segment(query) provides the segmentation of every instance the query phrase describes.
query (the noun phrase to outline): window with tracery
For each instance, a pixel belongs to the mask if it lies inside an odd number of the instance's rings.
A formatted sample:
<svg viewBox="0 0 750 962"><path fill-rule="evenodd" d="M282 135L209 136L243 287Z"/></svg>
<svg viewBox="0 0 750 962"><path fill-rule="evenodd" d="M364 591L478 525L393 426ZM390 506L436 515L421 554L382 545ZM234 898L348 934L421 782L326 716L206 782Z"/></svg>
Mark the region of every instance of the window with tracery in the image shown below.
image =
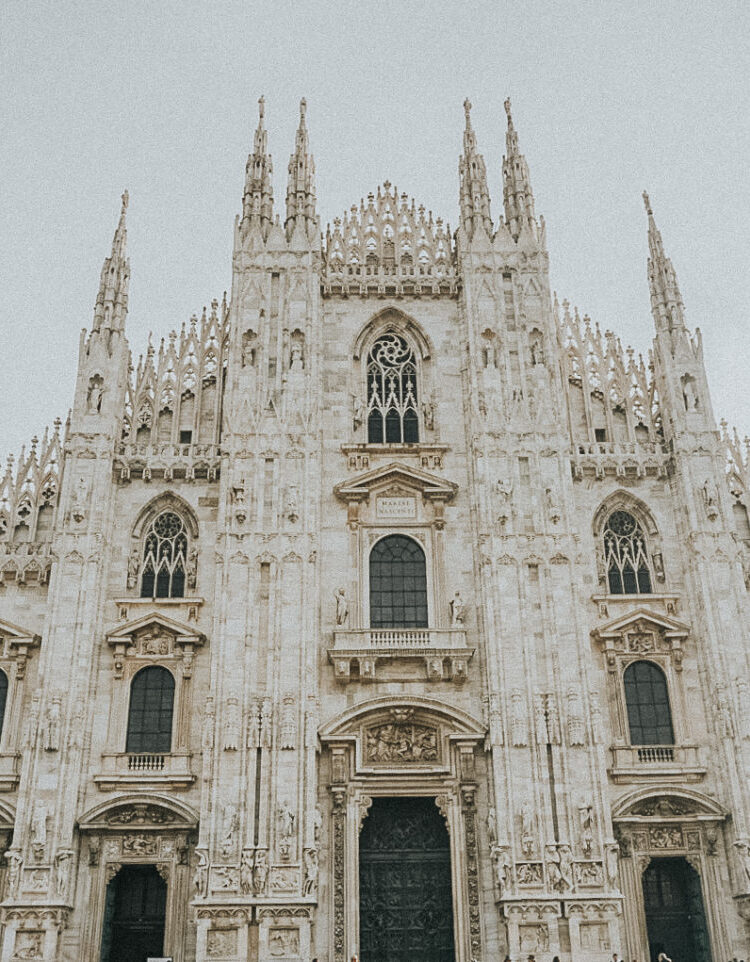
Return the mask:
<svg viewBox="0 0 750 962"><path fill-rule="evenodd" d="M426 564L424 552L419 544L411 538L401 535L390 535L377 542L371 549L369 563L370 587L370 627L375 628L419 628L428 626Z"/></svg>
<svg viewBox="0 0 750 962"><path fill-rule="evenodd" d="M368 437L369 443L416 443L419 439L418 412L417 367L414 352L405 339L393 331L378 337L369 353L367 363Z"/></svg>
<svg viewBox="0 0 750 962"><path fill-rule="evenodd" d="M623 510L617 510L610 515L606 523L603 534L605 558L610 594L637 594L650 593L652 589L651 569L646 546L646 542L642 527L633 515Z"/></svg>
<svg viewBox="0 0 750 962"><path fill-rule="evenodd" d="M631 744L636 746L653 745L665 746L674 744L674 736L666 676L661 668L651 661L637 661L630 664L624 672L624 685Z"/></svg>
<svg viewBox="0 0 750 962"><path fill-rule="evenodd" d="M173 511L165 510L156 516L147 529L144 541L141 575L141 597L156 598L183 597L185 589L188 541L186 527L182 518Z"/></svg>
<svg viewBox="0 0 750 962"><path fill-rule="evenodd" d="M166 668L159 666L150 666L140 670L133 679L131 687L126 746L126 753L168 753L171 749L173 708L175 685L173 676Z"/></svg>

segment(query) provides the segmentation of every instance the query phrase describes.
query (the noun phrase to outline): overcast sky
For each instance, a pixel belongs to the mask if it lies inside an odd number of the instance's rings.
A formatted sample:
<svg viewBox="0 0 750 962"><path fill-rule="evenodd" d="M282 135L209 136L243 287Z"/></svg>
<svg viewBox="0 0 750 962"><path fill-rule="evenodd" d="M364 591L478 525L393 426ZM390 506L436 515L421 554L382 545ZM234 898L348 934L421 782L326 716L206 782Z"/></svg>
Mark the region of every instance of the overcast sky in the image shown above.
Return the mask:
<svg viewBox="0 0 750 962"><path fill-rule="evenodd" d="M3 387L0 396L0 457L18 450L71 405L80 328L90 326L102 261L110 247L124 187L131 191L128 223L131 276L128 332L134 356L143 351L149 329L162 337L230 287L233 218L240 206L245 164L257 118L257 98L265 93L277 212L282 210L300 96L308 99L308 124L316 165L319 209L324 225L387 179L456 226L464 97L472 99L474 127L487 164L495 221L502 209L503 98L512 97L515 122L530 168L537 209L547 220L553 289L641 352L649 348L652 330L646 275L646 221L640 193L646 188L679 279L690 327L701 327L715 412L748 434L750 209L748 80L749 4L735 0L469 2L462 0L356 2L257 0L127 0L4 0L0 25L0 284L4 337Z"/></svg>

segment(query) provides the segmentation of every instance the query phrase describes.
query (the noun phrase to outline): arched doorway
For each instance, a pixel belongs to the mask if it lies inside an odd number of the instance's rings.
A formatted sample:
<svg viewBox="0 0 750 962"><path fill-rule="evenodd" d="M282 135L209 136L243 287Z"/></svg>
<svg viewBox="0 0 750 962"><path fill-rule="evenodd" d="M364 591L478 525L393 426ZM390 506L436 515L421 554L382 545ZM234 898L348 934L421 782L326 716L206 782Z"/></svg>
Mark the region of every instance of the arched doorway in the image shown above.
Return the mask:
<svg viewBox="0 0 750 962"><path fill-rule="evenodd" d="M167 886L154 865L131 864L123 866L108 885L102 941L101 962L145 962L150 957L159 957L163 956L166 908Z"/></svg>
<svg viewBox="0 0 750 962"><path fill-rule="evenodd" d="M454 962L453 901L452 896L450 846L446 826L433 797L375 797L360 836L359 867L360 891L360 957L363 962Z"/></svg>
<svg viewBox="0 0 750 962"><path fill-rule="evenodd" d="M649 949L652 962L657 962L658 954L664 951L670 958L693 962L711 962L710 945L706 923L700 877L684 857L653 858L643 874L643 889Z"/></svg>

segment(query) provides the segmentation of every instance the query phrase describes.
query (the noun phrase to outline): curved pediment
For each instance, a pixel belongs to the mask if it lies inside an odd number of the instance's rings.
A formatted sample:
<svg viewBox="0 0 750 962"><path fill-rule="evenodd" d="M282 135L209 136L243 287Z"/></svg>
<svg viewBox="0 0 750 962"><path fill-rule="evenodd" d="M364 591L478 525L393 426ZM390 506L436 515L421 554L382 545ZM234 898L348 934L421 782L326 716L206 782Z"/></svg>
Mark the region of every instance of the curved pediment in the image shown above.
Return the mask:
<svg viewBox="0 0 750 962"><path fill-rule="evenodd" d="M647 788L633 792L620 799L613 808L612 817L618 820L636 820L657 818L661 820L675 818L681 819L706 817L722 819L726 818L727 813L716 801L701 793L687 789L677 788L657 792Z"/></svg>
<svg viewBox="0 0 750 962"><path fill-rule="evenodd" d="M173 828L192 829L198 825L198 815L190 806L172 797L156 793L139 793L110 799L94 807L79 818L78 822L80 830L110 830L140 828Z"/></svg>
<svg viewBox="0 0 750 962"><path fill-rule="evenodd" d="M438 700L422 697L407 697L396 700L391 696L383 696L360 703L336 716L320 728L320 735L322 739L339 737L358 732L364 723L368 726L384 723L396 723L420 719L429 723L445 725L453 734L481 737L485 737L486 729L480 722L466 712Z"/></svg>

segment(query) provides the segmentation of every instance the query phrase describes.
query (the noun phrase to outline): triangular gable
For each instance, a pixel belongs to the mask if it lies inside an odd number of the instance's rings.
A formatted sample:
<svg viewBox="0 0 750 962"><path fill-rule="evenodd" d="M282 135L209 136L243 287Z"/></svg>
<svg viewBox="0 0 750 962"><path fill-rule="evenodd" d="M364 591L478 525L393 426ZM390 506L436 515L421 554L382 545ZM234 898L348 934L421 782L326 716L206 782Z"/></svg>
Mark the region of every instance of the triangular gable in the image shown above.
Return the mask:
<svg viewBox="0 0 750 962"><path fill-rule="evenodd" d="M177 643L182 644L202 645L205 640L205 636L191 627L167 617L159 613L153 612L136 619L125 623L107 633L106 637L109 644L129 643L135 634L148 627L157 626L174 635Z"/></svg>
<svg viewBox="0 0 750 962"><path fill-rule="evenodd" d="M389 464L358 475L348 481L335 486L334 491L337 497L344 501L366 501L373 490L387 483L398 483L421 492L425 500L450 501L455 497L458 489L457 485L432 474L407 465L392 462Z"/></svg>
<svg viewBox="0 0 750 962"><path fill-rule="evenodd" d="M31 645L39 643L41 639L39 635L35 633L26 631L26 630L5 620L0 620L0 638L5 639L12 644L19 644Z"/></svg>
<svg viewBox="0 0 750 962"><path fill-rule="evenodd" d="M641 607L594 629L591 633L596 637L602 639L621 637L630 628L640 622L644 622L662 631L667 638L685 638L689 634L690 628L683 623L644 607Z"/></svg>

